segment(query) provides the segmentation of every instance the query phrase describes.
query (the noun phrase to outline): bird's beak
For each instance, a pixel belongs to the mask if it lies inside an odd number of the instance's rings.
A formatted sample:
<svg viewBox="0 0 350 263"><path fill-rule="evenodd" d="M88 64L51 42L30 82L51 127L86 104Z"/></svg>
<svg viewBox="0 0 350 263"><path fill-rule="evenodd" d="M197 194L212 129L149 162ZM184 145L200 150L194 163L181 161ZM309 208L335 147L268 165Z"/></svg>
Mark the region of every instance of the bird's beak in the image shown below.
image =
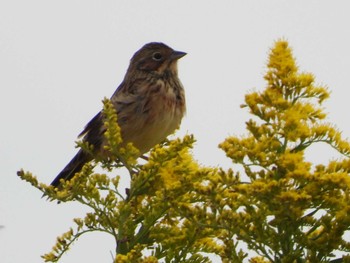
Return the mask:
<svg viewBox="0 0 350 263"><path fill-rule="evenodd" d="M171 55L171 60L177 60L186 55L187 53L179 51L173 51Z"/></svg>

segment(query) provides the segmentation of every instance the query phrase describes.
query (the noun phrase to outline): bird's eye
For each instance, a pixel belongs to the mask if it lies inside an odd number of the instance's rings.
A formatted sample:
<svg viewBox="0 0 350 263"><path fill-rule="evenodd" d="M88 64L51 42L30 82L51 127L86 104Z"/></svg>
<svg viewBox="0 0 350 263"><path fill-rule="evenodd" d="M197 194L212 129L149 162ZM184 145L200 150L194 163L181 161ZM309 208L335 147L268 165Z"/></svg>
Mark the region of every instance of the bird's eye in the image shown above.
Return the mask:
<svg viewBox="0 0 350 263"><path fill-rule="evenodd" d="M158 52L155 52L152 57L154 59L152 60L159 61L162 59L162 54Z"/></svg>

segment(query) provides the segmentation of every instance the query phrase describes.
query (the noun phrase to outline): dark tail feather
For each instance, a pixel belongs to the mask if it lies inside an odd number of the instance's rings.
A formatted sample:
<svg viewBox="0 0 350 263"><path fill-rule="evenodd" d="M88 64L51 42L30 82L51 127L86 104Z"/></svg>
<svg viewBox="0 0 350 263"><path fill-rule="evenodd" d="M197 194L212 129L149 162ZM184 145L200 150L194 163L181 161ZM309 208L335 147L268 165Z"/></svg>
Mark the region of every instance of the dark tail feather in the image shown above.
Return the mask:
<svg viewBox="0 0 350 263"><path fill-rule="evenodd" d="M81 170L85 163L89 162L92 158L90 154L83 151L84 150L79 150L79 151L74 157L66 166L57 176L52 182L51 185L57 188L60 184L60 179L69 180L78 172L81 171Z"/></svg>

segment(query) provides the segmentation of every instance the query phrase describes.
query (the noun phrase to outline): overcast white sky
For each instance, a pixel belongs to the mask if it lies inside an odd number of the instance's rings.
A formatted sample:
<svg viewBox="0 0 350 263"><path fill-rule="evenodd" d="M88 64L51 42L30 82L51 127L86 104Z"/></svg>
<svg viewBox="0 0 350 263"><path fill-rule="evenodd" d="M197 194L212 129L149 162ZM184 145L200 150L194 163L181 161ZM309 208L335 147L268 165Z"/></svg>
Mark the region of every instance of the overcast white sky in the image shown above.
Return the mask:
<svg viewBox="0 0 350 263"><path fill-rule="evenodd" d="M203 164L229 166L230 162L216 146L230 134L243 134L248 114L240 106L247 92L264 87L263 77L268 52L274 41L282 37L289 40L301 70L314 73L318 82L327 85L333 94L324 107L329 114L329 121L335 123L347 138L350 134L349 109L350 41L350 1L295 0L291 1L276 0L234 1L184 1L80 0L0 0L0 76L1 100L0 104L1 120L0 143L0 225L6 226L0 230L0 261L8 263L27 262L42 262L40 255L49 251L54 243L56 237L72 226L72 218L85 215L80 205L51 203L41 198L41 193L16 177L16 171L21 168L31 171L43 182L50 183L57 174L75 153L74 142L84 126L101 108L103 96L110 97L123 78L131 56L146 42L161 41L174 48L189 53L179 62L179 75L186 89L188 113L178 134L193 133L198 140L195 150L196 158ZM93 234L82 237L61 262L111 262L110 251L114 251L112 239L101 234ZM324 162L329 157L321 148L310 159Z"/></svg>

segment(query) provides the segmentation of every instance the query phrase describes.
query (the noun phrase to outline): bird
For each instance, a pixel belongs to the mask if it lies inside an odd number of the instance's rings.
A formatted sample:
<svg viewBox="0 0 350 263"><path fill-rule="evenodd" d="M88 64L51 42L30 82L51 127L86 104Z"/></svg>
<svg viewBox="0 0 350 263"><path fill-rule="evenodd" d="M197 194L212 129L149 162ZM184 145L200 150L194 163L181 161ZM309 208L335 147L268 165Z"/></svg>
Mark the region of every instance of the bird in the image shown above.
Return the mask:
<svg viewBox="0 0 350 263"><path fill-rule="evenodd" d="M130 142L139 150L140 156L146 153L152 148L164 140L179 127L186 112L186 105L184 88L178 76L177 61L188 53L175 50L163 43L159 42L152 42L146 44L133 55L123 80L111 97L110 99L116 111L118 118L117 122L121 130L122 146ZM104 135L105 130L102 112L100 111L87 124L83 130L78 136L82 141L93 145L94 153L103 152L103 147L106 142ZM80 172L85 163L93 160L93 156L81 148L77 153L50 184L56 188L61 185L62 180L70 180L78 172Z"/></svg>

